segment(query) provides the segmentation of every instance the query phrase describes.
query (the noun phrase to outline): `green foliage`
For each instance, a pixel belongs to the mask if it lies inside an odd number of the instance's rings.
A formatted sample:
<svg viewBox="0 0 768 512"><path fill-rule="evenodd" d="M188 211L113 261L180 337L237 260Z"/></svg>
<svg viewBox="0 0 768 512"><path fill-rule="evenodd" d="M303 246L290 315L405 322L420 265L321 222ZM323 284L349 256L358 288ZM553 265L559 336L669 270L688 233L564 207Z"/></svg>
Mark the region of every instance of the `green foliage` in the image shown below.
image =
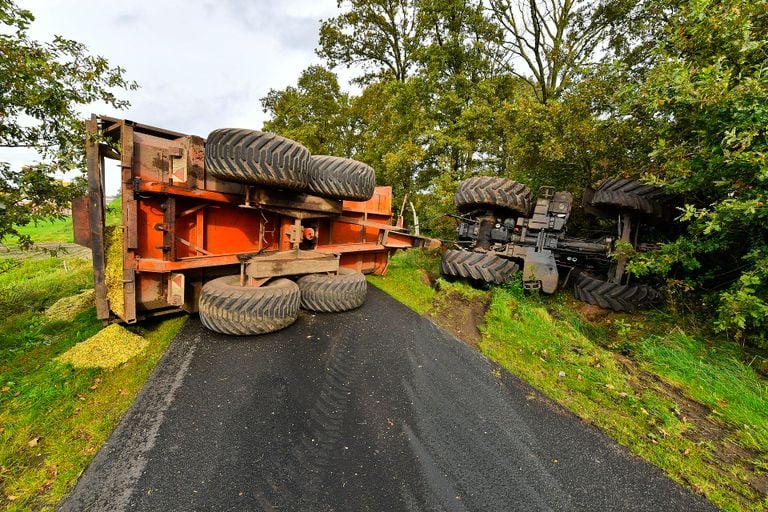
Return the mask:
<svg viewBox="0 0 768 512"><path fill-rule="evenodd" d="M406 82L393 81L376 83L367 87L360 96L353 98L352 114L356 120L357 131L355 157L373 166L377 173L377 183L393 186L395 194L395 203L399 203L405 194L413 192L415 178L425 164L426 152L423 142L424 135L431 127L431 115L428 108L428 91L420 80L413 79Z"/></svg>
<svg viewBox="0 0 768 512"><path fill-rule="evenodd" d="M316 51L318 55L326 59L332 67L341 64L348 66L355 64L362 67L365 73L356 80L360 83L370 83L382 78L392 78L398 81L403 81L408 77L413 66L412 54L420 39L416 18L418 0L338 0L336 5L345 10L339 16L323 21L320 30L320 46Z"/></svg>
<svg viewBox="0 0 768 512"><path fill-rule="evenodd" d="M546 2L538 0L489 0L490 8L500 28L502 57L506 70L525 81L539 102L545 104L558 98L573 85L588 66L596 61L596 54L607 37L608 28L627 11L629 4L620 0L610 0L599 2L584 0L553 0Z"/></svg>
<svg viewBox="0 0 768 512"><path fill-rule="evenodd" d="M114 89L136 89L136 84L125 79L122 68L112 68L104 58L88 55L85 45L57 36L50 42L42 43L31 38L28 31L34 17L30 12L19 8L10 0L0 0L0 136L0 148L33 148L40 154L41 163L15 170L6 162L0 162L0 241L9 235L17 235L20 243L28 246L32 241L28 236L18 233L15 227L28 225L34 219L59 218L75 196L82 195L84 182L78 171L84 167L85 130L77 108L100 100L115 108L125 108L128 104L114 94ZM74 171L77 179L66 184L55 177Z"/></svg>
<svg viewBox="0 0 768 512"><path fill-rule="evenodd" d="M314 154L323 154L343 156L351 156L352 150L351 131L350 100L348 94L342 93L335 74L320 66L311 66L302 72L298 80L297 87L290 86L282 91L272 90L261 100L263 109L271 115L271 119L264 124L263 130L271 131L301 142Z"/></svg>
<svg viewBox="0 0 768 512"><path fill-rule="evenodd" d="M679 220L687 223L687 233L657 255L634 265L641 273L644 264L651 270L668 271L682 266L698 288L713 290L707 297L717 311L716 328L767 347L768 278L768 138L765 128L768 123L768 20L765 15L768 2L745 0L705 0L681 3L672 16L655 48L658 63L647 71L644 81L626 86L624 99L627 112L631 112L658 138L650 156L655 165L649 168L648 178L681 194L686 201Z"/></svg>
<svg viewBox="0 0 768 512"><path fill-rule="evenodd" d="M364 86L360 95L349 97L339 91L335 76L321 68L306 70L298 87L273 92L263 101L274 117L266 126L315 147L363 160L376 169L379 183L393 185L396 206L407 194L417 207L429 234L452 238L454 223L440 216L453 211L452 198L459 181L475 175L495 175L523 181L535 192L542 184L573 192L577 205L584 187L607 177L632 177L667 186L685 204L666 242L657 252L633 254L628 269L637 276L660 274L668 277L670 295L689 302L688 307L699 311L704 303L714 327L736 340L767 347L768 309L768 146L765 127L768 123L768 21L766 0L616 0L543 3L537 0L399 0L341 0L339 16L323 21L317 53L331 66L362 66L357 81ZM583 222L575 208L574 223Z"/></svg>

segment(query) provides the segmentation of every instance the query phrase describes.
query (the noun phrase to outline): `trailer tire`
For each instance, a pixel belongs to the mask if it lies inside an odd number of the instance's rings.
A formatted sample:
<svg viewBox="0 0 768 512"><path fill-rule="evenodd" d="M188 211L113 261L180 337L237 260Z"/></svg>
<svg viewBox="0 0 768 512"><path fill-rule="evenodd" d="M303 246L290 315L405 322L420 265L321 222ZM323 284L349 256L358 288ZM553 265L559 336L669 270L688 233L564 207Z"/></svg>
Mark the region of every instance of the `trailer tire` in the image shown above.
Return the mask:
<svg viewBox="0 0 768 512"><path fill-rule="evenodd" d="M340 268L337 275L313 274L305 275L297 281L301 294L301 307L309 311L329 313L347 311L359 307L364 303L367 293L367 282L365 277L362 273L348 269Z"/></svg>
<svg viewBox="0 0 768 512"><path fill-rule="evenodd" d="M527 217L529 211L531 198L531 191L523 184L513 180L495 177L478 176L463 181L459 184L455 197L455 206L461 213L468 213L479 208L485 207L504 210Z"/></svg>
<svg viewBox="0 0 768 512"><path fill-rule="evenodd" d="M202 287L199 303L199 313L201 321L206 328L222 334L237 335L254 335L276 331L291 325L297 319L300 302L300 294L298 286L292 280L280 278L260 287L240 286L240 279L239 275L221 277L208 282Z"/></svg>
<svg viewBox="0 0 768 512"><path fill-rule="evenodd" d="M364 163L351 159L332 156L318 155L313 155L309 166L308 187L309 192L324 197L334 199L342 199L358 201L368 201L373 195L375 184L375 172L373 168Z"/></svg>
<svg viewBox="0 0 768 512"><path fill-rule="evenodd" d="M441 273L446 276L459 277L492 284L502 284L508 281L519 268L518 263L492 254L471 252L459 250L447 250L441 257Z"/></svg>
<svg viewBox="0 0 768 512"><path fill-rule="evenodd" d="M272 133L246 129L224 128L212 131L209 135L205 147L205 165L207 173L220 179L244 183L251 185L262 185L280 188L300 190L306 188L308 181L308 170L311 156L309 151L299 143Z"/></svg>
<svg viewBox="0 0 768 512"><path fill-rule="evenodd" d="M611 214L618 212L630 212L653 218L660 219L668 217L670 212L665 202L669 197L663 188L653 185L645 184L637 180L629 179L608 178L602 181L597 187L590 201L590 205L603 212Z"/></svg>
<svg viewBox="0 0 768 512"><path fill-rule="evenodd" d="M644 285L622 285L601 280L586 274L580 274L574 285L574 295L579 300L608 309L615 311L632 313L638 310L647 309L661 302L661 294L652 287Z"/></svg>

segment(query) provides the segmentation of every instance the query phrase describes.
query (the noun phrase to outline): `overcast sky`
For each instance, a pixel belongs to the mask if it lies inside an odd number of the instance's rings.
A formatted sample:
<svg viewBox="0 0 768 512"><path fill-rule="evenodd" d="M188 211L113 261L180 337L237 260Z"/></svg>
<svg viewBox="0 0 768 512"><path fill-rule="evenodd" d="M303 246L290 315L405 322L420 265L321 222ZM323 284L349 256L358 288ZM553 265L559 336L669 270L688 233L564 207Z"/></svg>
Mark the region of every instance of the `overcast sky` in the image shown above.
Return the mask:
<svg viewBox="0 0 768 512"><path fill-rule="evenodd" d="M50 40L55 33L86 44L92 54L97 54L126 69L126 76L141 85L139 90L120 94L132 103L126 111L116 111L100 106L89 107L83 114L100 113L186 133L206 136L211 130L221 127L239 127L260 128L266 118L259 101L271 88L280 89L295 83L301 70L320 61L313 51L317 45L320 20L337 14L336 0L132 0L118 2L91 0L17 0L18 5L33 12L36 18L29 32L38 40ZM16 152L12 155L0 154L0 158L18 165L35 158L32 152ZM345 70L339 70L345 87Z"/></svg>

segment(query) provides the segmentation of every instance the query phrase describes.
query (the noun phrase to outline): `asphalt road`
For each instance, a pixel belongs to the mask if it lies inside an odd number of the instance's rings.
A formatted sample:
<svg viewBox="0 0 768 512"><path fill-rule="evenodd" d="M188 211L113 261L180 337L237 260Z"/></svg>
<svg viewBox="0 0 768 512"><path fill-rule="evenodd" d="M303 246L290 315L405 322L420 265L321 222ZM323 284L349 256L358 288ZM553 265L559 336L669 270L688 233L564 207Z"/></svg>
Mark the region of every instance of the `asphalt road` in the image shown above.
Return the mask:
<svg viewBox="0 0 768 512"><path fill-rule="evenodd" d="M410 511L615 510L680 511L716 510L710 503L688 492L602 435L506 372L498 379L495 365L469 347L371 286L366 304L356 311L332 315L303 314L292 327L276 333L250 338L225 337L206 331L195 317L185 325L132 407L60 508L64 510L121 510Z"/></svg>

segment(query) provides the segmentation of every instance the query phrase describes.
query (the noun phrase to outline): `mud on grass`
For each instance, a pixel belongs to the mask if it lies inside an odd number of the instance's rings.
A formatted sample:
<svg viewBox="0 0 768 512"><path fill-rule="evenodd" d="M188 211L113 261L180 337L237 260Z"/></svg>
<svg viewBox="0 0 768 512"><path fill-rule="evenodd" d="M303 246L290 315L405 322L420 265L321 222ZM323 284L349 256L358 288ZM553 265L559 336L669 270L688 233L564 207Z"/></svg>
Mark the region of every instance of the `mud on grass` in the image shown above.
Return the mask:
<svg viewBox="0 0 768 512"><path fill-rule="evenodd" d="M766 452L740 445L732 439L738 435L738 430L719 420L712 409L690 398L679 388L665 381L657 375L641 369L632 359L617 355L617 359L629 376L629 383L638 394L644 390L652 390L670 401L673 405L672 413L690 427L681 432L683 436L695 444L710 447L709 460L720 477L727 480L734 474L740 475L740 480L749 487L756 497L768 495L768 473L764 464L768 461ZM691 486L696 487L696 482L689 482L686 476L682 475L683 480L687 481Z"/></svg>
<svg viewBox="0 0 768 512"><path fill-rule="evenodd" d="M433 282L439 274L439 257L436 252L420 251L399 251L394 257L390 258L385 276L368 275L368 281L394 297L413 310L422 315L431 307L435 293Z"/></svg>
<svg viewBox="0 0 768 512"><path fill-rule="evenodd" d="M436 291L432 305L426 314L433 322L474 348L478 350L482 337L481 329L483 328L485 315L491 300L491 292L477 290L463 283L452 283L438 278L433 285Z"/></svg>

